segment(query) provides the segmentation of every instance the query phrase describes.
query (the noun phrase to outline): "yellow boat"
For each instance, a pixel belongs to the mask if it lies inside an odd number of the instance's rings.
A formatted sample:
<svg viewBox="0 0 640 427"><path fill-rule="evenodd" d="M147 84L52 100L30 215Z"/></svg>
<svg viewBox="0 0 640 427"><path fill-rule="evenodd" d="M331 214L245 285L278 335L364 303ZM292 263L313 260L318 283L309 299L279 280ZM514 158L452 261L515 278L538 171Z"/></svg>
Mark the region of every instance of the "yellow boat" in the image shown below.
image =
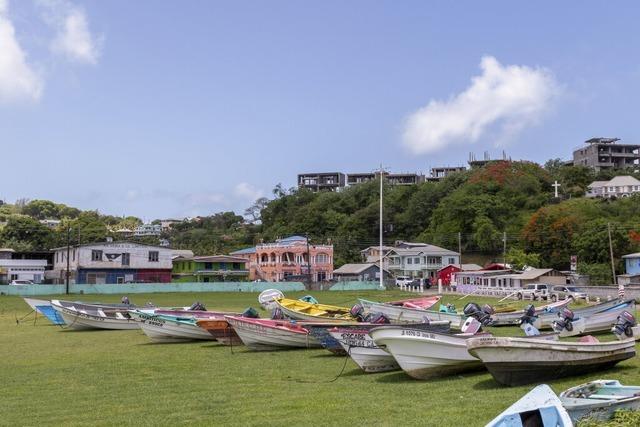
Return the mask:
<svg viewBox="0 0 640 427"><path fill-rule="evenodd" d="M350 309L345 307L327 305L323 304L316 304L298 300L283 298L274 300L278 307L282 311L284 315L292 319L312 321L318 321L342 323L346 321L357 321L350 313Z"/></svg>

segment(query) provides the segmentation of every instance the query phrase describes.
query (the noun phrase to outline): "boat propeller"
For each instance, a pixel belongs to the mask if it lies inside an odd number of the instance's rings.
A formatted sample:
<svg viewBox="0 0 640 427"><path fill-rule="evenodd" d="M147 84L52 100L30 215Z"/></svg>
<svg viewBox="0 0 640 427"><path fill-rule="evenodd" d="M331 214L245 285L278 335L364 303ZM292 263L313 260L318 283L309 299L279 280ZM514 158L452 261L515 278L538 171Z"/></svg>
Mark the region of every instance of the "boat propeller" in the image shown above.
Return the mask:
<svg viewBox="0 0 640 427"><path fill-rule="evenodd" d="M627 311L623 311L617 318L616 322L613 327L611 331L620 339L624 338L624 336L629 337L633 337L633 327L637 325L635 317L631 313Z"/></svg>
<svg viewBox="0 0 640 427"><path fill-rule="evenodd" d="M566 329L569 332L573 331L573 321L575 316L573 311L567 308L565 308L558 314L562 319L553 322L553 328L556 332L560 332Z"/></svg>
<svg viewBox="0 0 640 427"><path fill-rule="evenodd" d="M486 304L481 308L478 304L471 302L466 304L463 310L464 315L468 317L472 317L479 321L483 326L490 326L493 322L491 315L495 313L495 310L490 305Z"/></svg>

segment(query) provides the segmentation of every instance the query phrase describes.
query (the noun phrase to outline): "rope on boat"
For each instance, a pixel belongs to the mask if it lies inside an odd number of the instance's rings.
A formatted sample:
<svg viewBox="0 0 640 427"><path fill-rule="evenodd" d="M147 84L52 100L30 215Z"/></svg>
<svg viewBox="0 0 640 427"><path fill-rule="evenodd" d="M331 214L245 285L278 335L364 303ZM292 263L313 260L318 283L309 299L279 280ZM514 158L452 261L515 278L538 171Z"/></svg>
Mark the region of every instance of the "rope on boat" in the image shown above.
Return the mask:
<svg viewBox="0 0 640 427"><path fill-rule="evenodd" d="M345 361L342 367L342 368L336 377L329 381L328 382L328 383L332 383L336 381L343 373L346 367L346 365L349 359L351 358L350 353L351 349L351 345L350 344L347 351L347 355L345 357Z"/></svg>
<svg viewBox="0 0 640 427"><path fill-rule="evenodd" d="M34 321L34 325L37 317L37 312L36 310L32 310L27 314L19 319L17 318L17 314L14 313L16 324L19 325L22 321L33 313L35 313Z"/></svg>

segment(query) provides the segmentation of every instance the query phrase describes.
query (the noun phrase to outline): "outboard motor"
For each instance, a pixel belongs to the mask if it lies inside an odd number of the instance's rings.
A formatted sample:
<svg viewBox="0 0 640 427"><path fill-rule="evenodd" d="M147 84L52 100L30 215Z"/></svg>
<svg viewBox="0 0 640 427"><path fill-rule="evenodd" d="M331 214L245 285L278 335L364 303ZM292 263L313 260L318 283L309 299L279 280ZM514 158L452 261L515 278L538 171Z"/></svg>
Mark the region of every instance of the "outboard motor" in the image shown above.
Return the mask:
<svg viewBox="0 0 640 427"><path fill-rule="evenodd" d="M490 317L494 312L493 308L487 304L481 309L479 305L475 303L471 302L464 306L463 313L468 317L472 317L479 321L483 326L487 326L491 324L494 320Z"/></svg>
<svg viewBox="0 0 640 427"><path fill-rule="evenodd" d="M284 314L280 308L278 307L272 311L271 318L273 320L281 320L285 318Z"/></svg>
<svg viewBox="0 0 640 427"><path fill-rule="evenodd" d="M128 297L129 296L123 296L121 300L122 305L123 304L130 305L130 301Z"/></svg>
<svg viewBox="0 0 640 427"><path fill-rule="evenodd" d="M259 318L259 314L258 313L254 308L250 307L246 309L241 313L241 317L252 318Z"/></svg>
<svg viewBox="0 0 640 427"><path fill-rule="evenodd" d="M613 327L611 331L620 339L624 339L626 337L633 337L633 327L635 327L637 323L635 317L631 313L627 311L623 311L617 318L616 322Z"/></svg>
<svg viewBox="0 0 640 427"><path fill-rule="evenodd" d="M206 307L201 303L197 301L191 305L188 310L191 311L206 311Z"/></svg>
<svg viewBox="0 0 640 427"><path fill-rule="evenodd" d="M365 317L364 321L369 323L376 324L387 324L391 323L387 316L382 313L371 313Z"/></svg>
<svg viewBox="0 0 640 427"><path fill-rule="evenodd" d="M456 313L456 309L454 304L449 303L445 305L441 304L440 303L439 312L452 313Z"/></svg>
<svg viewBox="0 0 640 427"><path fill-rule="evenodd" d="M307 295L300 298L298 299L301 301L313 304L317 304L319 303L318 300L311 295Z"/></svg>
<svg viewBox="0 0 640 427"><path fill-rule="evenodd" d="M535 312L535 308L533 304L529 304L524 310L523 316L519 319L519 323L522 324L528 324L532 325L535 321L537 317Z"/></svg>
<svg viewBox="0 0 640 427"><path fill-rule="evenodd" d="M365 319L364 308L361 303L357 303L349 311L351 315L359 321L363 321Z"/></svg>
<svg viewBox="0 0 640 427"><path fill-rule="evenodd" d="M560 332L565 329L570 332L573 331L574 312L566 308L565 308L558 314L562 319L554 322L553 323L553 328L556 332Z"/></svg>

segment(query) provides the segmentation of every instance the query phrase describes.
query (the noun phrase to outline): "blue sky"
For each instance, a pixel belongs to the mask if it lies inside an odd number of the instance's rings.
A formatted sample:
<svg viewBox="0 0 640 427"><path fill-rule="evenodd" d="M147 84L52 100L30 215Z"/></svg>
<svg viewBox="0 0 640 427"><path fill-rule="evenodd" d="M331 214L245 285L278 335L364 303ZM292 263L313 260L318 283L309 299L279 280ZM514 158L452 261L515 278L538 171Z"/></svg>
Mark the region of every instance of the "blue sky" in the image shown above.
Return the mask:
<svg viewBox="0 0 640 427"><path fill-rule="evenodd" d="M367 172L383 162L394 172L425 172L432 166L465 164L470 152L523 159L541 162L554 157L569 158L573 148L592 136L615 136L638 143L637 106L640 93L640 7L633 2L530 2L373 2L357 1L289 2L0 0L0 118L3 182L0 197L10 202L21 197L48 199L116 215L131 214L147 219L201 215L232 209L240 212L260 195L270 195L275 183L294 186L297 173L311 171Z"/></svg>

